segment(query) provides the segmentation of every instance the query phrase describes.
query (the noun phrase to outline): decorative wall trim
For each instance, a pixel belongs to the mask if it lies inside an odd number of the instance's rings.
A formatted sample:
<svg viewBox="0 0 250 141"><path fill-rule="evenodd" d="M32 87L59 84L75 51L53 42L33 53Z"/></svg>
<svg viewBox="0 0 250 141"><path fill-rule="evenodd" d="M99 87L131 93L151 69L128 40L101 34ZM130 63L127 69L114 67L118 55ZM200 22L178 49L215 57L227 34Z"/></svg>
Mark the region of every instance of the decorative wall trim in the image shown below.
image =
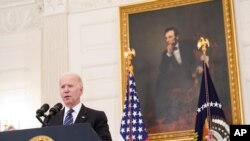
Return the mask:
<svg viewBox="0 0 250 141"><path fill-rule="evenodd" d="M66 14L63 14L59 15L44 17L43 39L42 44L43 44L42 53L42 75L41 73L42 79L42 102L46 102L49 104L54 104L60 100L58 96L59 92L58 85L58 81L61 74L67 71L68 71L68 19Z"/></svg>
<svg viewBox="0 0 250 141"><path fill-rule="evenodd" d="M32 4L36 3L34 2L38 0L1 0L0 3L0 9L12 7L20 6L25 5Z"/></svg>
<svg viewBox="0 0 250 141"><path fill-rule="evenodd" d="M94 10L104 8L117 6L122 5L129 4L142 1L146 1L144 0L72 0L68 1L69 3L69 12L79 12L83 11Z"/></svg>
<svg viewBox="0 0 250 141"><path fill-rule="evenodd" d="M67 13L68 9L68 0L43 0L43 14L44 16L53 15L64 13Z"/></svg>
<svg viewBox="0 0 250 141"><path fill-rule="evenodd" d="M32 5L27 5L23 6L6 8L4 9L0 9L0 35L3 34L9 33L16 32L29 29L32 28L39 28L41 25L42 18L41 16L41 12L39 6L36 4L30 4Z"/></svg>
<svg viewBox="0 0 250 141"><path fill-rule="evenodd" d="M0 1L0 35L3 34L16 32L26 30L32 28L39 28L42 26L42 22L43 16L48 16L66 13L80 12L85 11L98 9L117 6L122 5L129 4L142 1L146 1L144 0L125 0L127 1L121 0L21 0L23 1L17 0L12 0L10 1L6 0L4 1Z"/></svg>

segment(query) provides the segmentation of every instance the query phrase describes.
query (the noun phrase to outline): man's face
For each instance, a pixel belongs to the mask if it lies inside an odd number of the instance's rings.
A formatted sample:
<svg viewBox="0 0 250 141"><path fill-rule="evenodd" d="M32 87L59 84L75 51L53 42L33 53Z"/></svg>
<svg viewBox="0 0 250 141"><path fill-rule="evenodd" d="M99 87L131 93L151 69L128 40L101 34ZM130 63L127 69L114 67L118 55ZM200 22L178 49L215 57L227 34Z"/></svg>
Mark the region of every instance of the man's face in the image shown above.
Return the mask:
<svg viewBox="0 0 250 141"><path fill-rule="evenodd" d="M71 108L75 106L80 102L80 98L82 94L83 90L83 87L78 78L79 77L77 77L73 75L64 75L60 80L60 91L61 97L65 105Z"/></svg>
<svg viewBox="0 0 250 141"><path fill-rule="evenodd" d="M178 39L178 36L175 36L175 34L173 30L171 30L165 33L165 40L167 45L173 45L173 46L177 43Z"/></svg>

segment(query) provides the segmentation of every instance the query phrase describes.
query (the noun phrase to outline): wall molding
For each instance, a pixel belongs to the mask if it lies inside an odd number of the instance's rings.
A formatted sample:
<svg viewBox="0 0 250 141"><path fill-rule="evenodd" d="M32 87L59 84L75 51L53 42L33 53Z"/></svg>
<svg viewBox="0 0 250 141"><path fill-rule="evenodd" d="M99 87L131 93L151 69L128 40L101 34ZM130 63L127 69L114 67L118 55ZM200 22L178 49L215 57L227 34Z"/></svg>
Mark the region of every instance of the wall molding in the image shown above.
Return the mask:
<svg viewBox="0 0 250 141"><path fill-rule="evenodd" d="M0 9L0 35L10 33L17 32L25 30L32 28L40 28L41 26L42 21L41 10L38 4L31 4L30 5L26 5L22 6L5 8L4 9Z"/></svg>
<svg viewBox="0 0 250 141"><path fill-rule="evenodd" d="M146 1L144 0L70 0L69 3L69 11L70 13L86 11L93 10L101 9L111 7L117 7L117 6L130 4L142 1Z"/></svg>

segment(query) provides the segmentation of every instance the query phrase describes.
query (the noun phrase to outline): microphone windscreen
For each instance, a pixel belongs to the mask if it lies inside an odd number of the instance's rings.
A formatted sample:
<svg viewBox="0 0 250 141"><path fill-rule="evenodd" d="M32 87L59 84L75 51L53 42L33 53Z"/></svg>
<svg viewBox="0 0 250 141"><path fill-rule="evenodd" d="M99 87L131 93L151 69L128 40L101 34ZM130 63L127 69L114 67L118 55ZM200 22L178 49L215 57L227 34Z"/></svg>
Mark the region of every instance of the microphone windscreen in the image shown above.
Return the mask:
<svg viewBox="0 0 250 141"><path fill-rule="evenodd" d="M50 106L46 103L41 106L41 110L44 110L42 111L47 112Z"/></svg>
<svg viewBox="0 0 250 141"><path fill-rule="evenodd" d="M46 103L42 105L41 108L36 111L36 116L40 116L39 117L44 115L44 113L48 111L49 107L50 106Z"/></svg>
<svg viewBox="0 0 250 141"><path fill-rule="evenodd" d="M51 108L49 112L50 112L50 115L54 115L62 109L63 105L60 103L55 104L57 105L53 105L55 106Z"/></svg>
<svg viewBox="0 0 250 141"><path fill-rule="evenodd" d="M58 109L59 112L62 108L64 106L60 103L58 103L54 106L57 110Z"/></svg>

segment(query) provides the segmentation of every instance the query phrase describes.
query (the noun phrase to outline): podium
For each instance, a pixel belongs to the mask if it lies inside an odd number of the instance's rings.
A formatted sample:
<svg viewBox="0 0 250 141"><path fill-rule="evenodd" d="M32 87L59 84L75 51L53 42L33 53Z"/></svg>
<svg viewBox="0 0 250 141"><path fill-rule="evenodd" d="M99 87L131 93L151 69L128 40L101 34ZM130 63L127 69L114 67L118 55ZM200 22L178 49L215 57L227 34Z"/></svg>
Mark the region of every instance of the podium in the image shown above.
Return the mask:
<svg viewBox="0 0 250 141"><path fill-rule="evenodd" d="M89 123L78 123L80 124L76 124L64 126L54 126L39 128L28 129L20 130L8 131L0 132L0 141L101 141L100 137L97 134L93 129Z"/></svg>

